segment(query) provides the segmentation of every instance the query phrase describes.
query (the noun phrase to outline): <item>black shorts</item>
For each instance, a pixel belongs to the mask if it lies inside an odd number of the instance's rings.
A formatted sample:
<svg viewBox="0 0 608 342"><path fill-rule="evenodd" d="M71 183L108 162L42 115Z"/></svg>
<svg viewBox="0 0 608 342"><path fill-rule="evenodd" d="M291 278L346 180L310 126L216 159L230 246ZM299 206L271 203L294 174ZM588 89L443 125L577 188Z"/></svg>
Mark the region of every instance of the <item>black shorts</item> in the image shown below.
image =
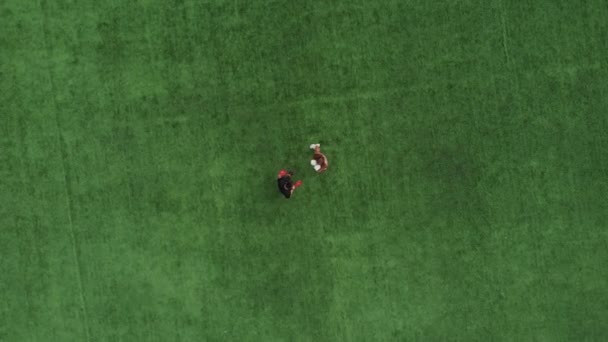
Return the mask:
<svg viewBox="0 0 608 342"><path fill-rule="evenodd" d="M278 178L278 184L279 190L286 198L290 198L293 185L290 176L284 176L280 178Z"/></svg>

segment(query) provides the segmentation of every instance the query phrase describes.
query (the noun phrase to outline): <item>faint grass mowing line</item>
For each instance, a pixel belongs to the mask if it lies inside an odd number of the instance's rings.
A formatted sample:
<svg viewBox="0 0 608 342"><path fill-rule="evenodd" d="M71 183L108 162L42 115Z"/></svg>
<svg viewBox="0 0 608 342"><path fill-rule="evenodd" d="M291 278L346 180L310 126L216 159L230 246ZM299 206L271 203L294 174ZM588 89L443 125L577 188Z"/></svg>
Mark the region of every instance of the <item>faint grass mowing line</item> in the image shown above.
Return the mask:
<svg viewBox="0 0 608 342"><path fill-rule="evenodd" d="M504 1L501 1L501 8L500 12L502 25L502 35L503 47L505 55L507 62L508 65L511 65L511 60L509 52L508 43L507 27L506 22L506 17L505 12L506 10L504 6Z"/></svg>
<svg viewBox="0 0 608 342"><path fill-rule="evenodd" d="M400 92L409 91L416 89L429 89L433 87L425 85L418 87L397 87L389 89L380 90L362 91L354 92L343 95L316 96L292 101L285 103L286 106L303 105L315 103L336 103L357 100L363 100L388 96L392 96Z"/></svg>
<svg viewBox="0 0 608 342"><path fill-rule="evenodd" d="M73 225L73 218L72 209L73 205L71 192L68 185L69 179L68 179L66 163L67 157L67 153L64 146L65 142L61 135L61 130L58 117L59 107L56 98L56 88L52 71L49 64L47 70L52 93L51 97L55 108L55 113L54 118L57 134L57 138L61 155L61 165L63 176L63 186L66 198L66 202L68 218L68 224L73 256L76 264L80 303L83 314L83 323L87 342L91 340L89 330L88 315L84 295L80 260L78 256L76 245L76 240ZM45 11L46 4L46 0L39 0L38 2L42 15L42 28L44 43L44 47L47 57L47 61L50 61L51 55L51 47L49 46L48 21Z"/></svg>

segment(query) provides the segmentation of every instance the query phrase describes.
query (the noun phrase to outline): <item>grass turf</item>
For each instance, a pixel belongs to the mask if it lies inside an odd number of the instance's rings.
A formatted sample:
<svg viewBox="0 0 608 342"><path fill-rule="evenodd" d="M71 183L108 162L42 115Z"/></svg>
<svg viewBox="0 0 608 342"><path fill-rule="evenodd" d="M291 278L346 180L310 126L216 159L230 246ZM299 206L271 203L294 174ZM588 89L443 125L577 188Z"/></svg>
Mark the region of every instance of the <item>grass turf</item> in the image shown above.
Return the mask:
<svg viewBox="0 0 608 342"><path fill-rule="evenodd" d="M0 3L0 149L0 341L293 341L500 340L606 340L608 309L607 160L608 138L608 8L604 1L454 1L450 2L372 1L295 2L287 1L6 1ZM275 174L282 167L295 168L304 184L288 202L276 191ZM328 173L316 176L308 163L309 143L320 142L331 163Z"/></svg>

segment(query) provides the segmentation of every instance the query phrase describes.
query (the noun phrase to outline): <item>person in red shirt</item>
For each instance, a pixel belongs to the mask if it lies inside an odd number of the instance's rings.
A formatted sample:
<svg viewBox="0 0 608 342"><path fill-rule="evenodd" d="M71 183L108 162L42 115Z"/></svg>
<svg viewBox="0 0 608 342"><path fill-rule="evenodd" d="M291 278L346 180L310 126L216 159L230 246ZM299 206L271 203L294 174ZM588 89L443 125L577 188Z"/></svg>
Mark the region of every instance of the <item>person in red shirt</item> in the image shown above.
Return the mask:
<svg viewBox="0 0 608 342"><path fill-rule="evenodd" d="M310 147L314 152L313 156L311 160L311 164L315 170L316 172L320 173L325 171L328 167L328 160L326 156L322 153L321 152L320 148L320 144L311 144Z"/></svg>
<svg viewBox="0 0 608 342"><path fill-rule="evenodd" d="M293 183L291 178L294 174L293 172L285 170L280 170L277 177L279 190L285 197L285 198L289 199L296 188L302 185L302 181L298 180L297 182Z"/></svg>

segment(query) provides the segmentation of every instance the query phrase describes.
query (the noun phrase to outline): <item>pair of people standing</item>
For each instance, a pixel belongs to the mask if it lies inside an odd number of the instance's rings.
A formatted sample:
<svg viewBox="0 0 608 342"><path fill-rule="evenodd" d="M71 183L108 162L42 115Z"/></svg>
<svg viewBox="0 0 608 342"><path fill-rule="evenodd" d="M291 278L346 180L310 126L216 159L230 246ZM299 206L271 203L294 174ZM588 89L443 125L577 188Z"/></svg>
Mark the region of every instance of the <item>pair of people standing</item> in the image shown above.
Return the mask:
<svg viewBox="0 0 608 342"><path fill-rule="evenodd" d="M288 199L290 198L295 189L302 185L301 179L292 184L292 179L291 179L294 175L294 173L286 170L281 170L277 176L278 182L279 191ZM316 172L320 173L325 171L328 166L328 161L326 156L321 152L320 148L320 144L311 144L310 147L313 151L313 156L310 162Z"/></svg>

